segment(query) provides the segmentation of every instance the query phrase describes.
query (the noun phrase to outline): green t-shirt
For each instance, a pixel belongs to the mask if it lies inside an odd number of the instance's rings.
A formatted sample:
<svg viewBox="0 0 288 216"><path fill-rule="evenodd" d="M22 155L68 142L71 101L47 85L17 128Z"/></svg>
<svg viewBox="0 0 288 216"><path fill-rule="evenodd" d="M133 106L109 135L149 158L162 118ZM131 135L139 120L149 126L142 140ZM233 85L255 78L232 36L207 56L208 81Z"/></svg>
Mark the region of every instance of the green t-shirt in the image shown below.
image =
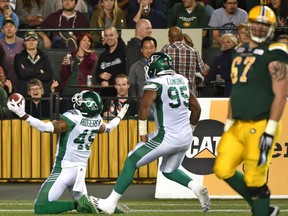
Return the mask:
<svg viewBox="0 0 288 216"><path fill-rule="evenodd" d="M190 14L183 5L182 3L175 3L168 13L168 27L174 26L178 26L180 28L200 28L207 27L209 22L209 16L206 10L201 4L197 3L194 9Z"/></svg>

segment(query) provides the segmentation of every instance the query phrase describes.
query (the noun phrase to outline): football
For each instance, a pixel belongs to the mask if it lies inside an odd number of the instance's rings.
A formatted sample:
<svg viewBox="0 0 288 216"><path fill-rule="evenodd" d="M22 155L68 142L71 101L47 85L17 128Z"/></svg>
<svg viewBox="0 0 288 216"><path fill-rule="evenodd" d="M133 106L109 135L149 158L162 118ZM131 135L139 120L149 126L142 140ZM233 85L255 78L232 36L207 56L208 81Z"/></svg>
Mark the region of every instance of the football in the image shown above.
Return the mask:
<svg viewBox="0 0 288 216"><path fill-rule="evenodd" d="M14 100L17 104L21 103L24 99L25 100L23 96L21 94L17 93L13 93L9 96L8 100L9 98L9 102L10 101Z"/></svg>

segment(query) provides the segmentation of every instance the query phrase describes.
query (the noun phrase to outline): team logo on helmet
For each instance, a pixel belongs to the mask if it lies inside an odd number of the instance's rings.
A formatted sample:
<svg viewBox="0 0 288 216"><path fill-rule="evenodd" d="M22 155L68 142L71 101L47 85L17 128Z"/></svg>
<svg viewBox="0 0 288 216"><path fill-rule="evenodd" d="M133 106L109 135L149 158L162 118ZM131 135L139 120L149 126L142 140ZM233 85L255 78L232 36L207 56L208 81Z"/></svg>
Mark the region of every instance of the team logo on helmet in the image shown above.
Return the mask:
<svg viewBox="0 0 288 216"><path fill-rule="evenodd" d="M175 72L172 69L172 61L171 57L168 54L164 53L158 52L153 54L152 54L148 60L147 64L144 69L145 69L147 79L163 75L172 74Z"/></svg>
<svg viewBox="0 0 288 216"><path fill-rule="evenodd" d="M86 90L79 93L77 93L72 97L73 107L81 112L83 116L88 117L93 117L99 115L103 110L103 103L101 98L97 93L93 91L88 91Z"/></svg>

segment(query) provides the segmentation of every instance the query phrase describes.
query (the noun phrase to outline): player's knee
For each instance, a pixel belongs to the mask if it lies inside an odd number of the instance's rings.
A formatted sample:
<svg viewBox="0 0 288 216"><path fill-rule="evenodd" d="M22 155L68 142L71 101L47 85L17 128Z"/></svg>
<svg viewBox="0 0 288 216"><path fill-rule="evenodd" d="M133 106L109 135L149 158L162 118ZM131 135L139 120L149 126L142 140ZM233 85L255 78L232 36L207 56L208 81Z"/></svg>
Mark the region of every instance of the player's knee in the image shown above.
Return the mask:
<svg viewBox="0 0 288 216"><path fill-rule="evenodd" d="M261 187L248 187L248 190L251 197L255 199L268 198L270 197L270 191L267 185L265 184Z"/></svg>
<svg viewBox="0 0 288 216"><path fill-rule="evenodd" d="M214 170L215 175L220 179L227 179L231 177L232 177L235 172L234 170L226 169L220 168L222 167L214 166L213 170Z"/></svg>

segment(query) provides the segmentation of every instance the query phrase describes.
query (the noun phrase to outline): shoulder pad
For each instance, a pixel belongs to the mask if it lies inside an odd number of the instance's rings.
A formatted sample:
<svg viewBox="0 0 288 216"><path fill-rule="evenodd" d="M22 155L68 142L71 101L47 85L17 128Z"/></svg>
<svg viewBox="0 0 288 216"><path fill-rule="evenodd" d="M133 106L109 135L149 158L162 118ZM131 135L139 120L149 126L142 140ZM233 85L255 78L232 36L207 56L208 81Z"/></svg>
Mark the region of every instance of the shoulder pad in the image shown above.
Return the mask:
<svg viewBox="0 0 288 216"><path fill-rule="evenodd" d="M155 83L149 82L145 84L143 88L144 92L146 90L157 91L158 87Z"/></svg>
<svg viewBox="0 0 288 216"><path fill-rule="evenodd" d="M288 53L288 49L286 44L278 42L274 43L273 43L269 45L268 50L270 51L277 50L281 50L285 52L287 55Z"/></svg>
<svg viewBox="0 0 288 216"><path fill-rule="evenodd" d="M79 115L79 114L76 109L72 109L68 111L70 113L74 115Z"/></svg>

